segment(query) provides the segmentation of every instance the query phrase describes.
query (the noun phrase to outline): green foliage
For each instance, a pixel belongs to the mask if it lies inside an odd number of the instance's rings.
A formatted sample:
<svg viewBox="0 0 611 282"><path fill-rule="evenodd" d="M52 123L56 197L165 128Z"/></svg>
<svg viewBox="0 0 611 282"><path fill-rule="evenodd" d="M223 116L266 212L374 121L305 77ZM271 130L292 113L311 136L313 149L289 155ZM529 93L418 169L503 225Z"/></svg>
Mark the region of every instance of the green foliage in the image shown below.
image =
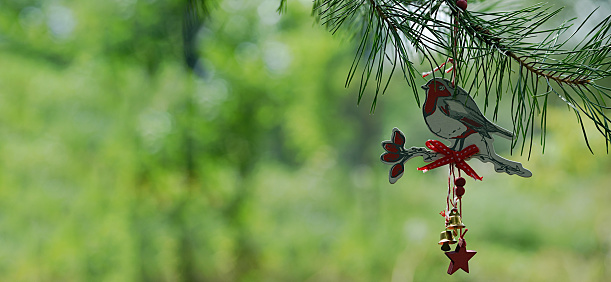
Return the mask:
<svg viewBox="0 0 611 282"><path fill-rule="evenodd" d="M378 115L354 106L359 89L343 89L340 83L353 54L323 30L312 28L308 7L293 1L281 19L276 13L277 1L223 1L214 6L196 39L202 73L195 74L184 63L182 30L187 1L5 1L0 4L0 121L0 281L329 281L552 280L605 281L611 276L607 258L611 245L607 221L611 162L609 158L591 157L566 125L566 111L550 102L546 154L524 164L535 173L529 180L495 174L488 165L472 162L472 166L485 177L485 182L468 181L464 209L470 247L478 251L469 273L445 274L448 262L436 243L442 224L438 213L445 205L445 170L417 173L418 160L408 163L406 175L395 185L388 185L387 167L379 163L380 143L396 125L407 134L407 143L421 146L430 135L410 95L390 95L378 105ZM392 80L387 90L404 94L404 85ZM603 146L605 139L594 137L591 146Z"/></svg>

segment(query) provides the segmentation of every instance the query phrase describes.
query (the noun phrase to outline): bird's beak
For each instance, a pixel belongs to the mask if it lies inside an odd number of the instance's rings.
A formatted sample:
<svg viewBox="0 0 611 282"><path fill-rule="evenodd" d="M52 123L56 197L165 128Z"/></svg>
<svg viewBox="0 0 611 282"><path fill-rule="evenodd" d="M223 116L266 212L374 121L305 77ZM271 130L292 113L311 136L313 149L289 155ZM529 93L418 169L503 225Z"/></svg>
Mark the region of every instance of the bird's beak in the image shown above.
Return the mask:
<svg viewBox="0 0 611 282"><path fill-rule="evenodd" d="M426 85L425 85L421 87L422 89L427 90L430 88Z"/></svg>

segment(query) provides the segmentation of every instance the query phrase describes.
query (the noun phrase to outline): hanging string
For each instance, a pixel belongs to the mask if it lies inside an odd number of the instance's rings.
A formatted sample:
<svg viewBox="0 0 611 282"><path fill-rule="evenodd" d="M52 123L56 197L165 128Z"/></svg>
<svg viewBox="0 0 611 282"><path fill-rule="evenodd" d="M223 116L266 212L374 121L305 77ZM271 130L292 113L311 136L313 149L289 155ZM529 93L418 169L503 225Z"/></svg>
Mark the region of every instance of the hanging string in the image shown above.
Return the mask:
<svg viewBox="0 0 611 282"><path fill-rule="evenodd" d="M454 199L454 203L453 206L455 209L456 205L456 198L455 191L454 186L455 188L455 184L454 182L456 178L454 168L454 164L452 170L452 175L453 183L451 191L452 191L452 199ZM459 169L458 169L459 171L461 170Z"/></svg>
<svg viewBox="0 0 611 282"><path fill-rule="evenodd" d="M454 23L453 32L452 31L453 37L453 50L452 55L453 53L454 58L452 58L454 62L453 65L454 70L452 73L452 86L455 87L456 77L459 68L458 64L458 60L454 57L456 57L458 53L458 47L457 43L458 39L458 21L457 19L458 15L455 15L453 18Z"/></svg>
<svg viewBox="0 0 611 282"><path fill-rule="evenodd" d="M468 230L469 229L465 229L464 232L461 231L460 239L464 239L464 236Z"/></svg>
<svg viewBox="0 0 611 282"><path fill-rule="evenodd" d="M458 20L459 13L452 16L453 25L451 34L452 40L452 55L443 63L431 71L421 74L423 78L443 68L445 73L449 73L452 72L451 82L453 87L455 87L457 76L457 70L459 69L458 62L458 43L459 39ZM446 208L442 213L445 219L446 224L448 223L450 214L452 209L458 209L458 213L461 218L463 217L462 206L462 197L457 197L455 188L456 184L457 174L459 179L461 176L461 169L456 167L454 163L449 163L448 182L448 188L446 200ZM460 228L459 231L460 238L464 240L464 236L468 230ZM444 69L448 62L453 65L448 69ZM458 169L458 173L455 172L455 169Z"/></svg>
<svg viewBox="0 0 611 282"><path fill-rule="evenodd" d="M461 199L459 201L459 214L462 220L463 217L462 204L462 196ZM463 238L464 234L465 231L466 233L466 228L464 232L463 233L462 229L460 230L461 234L461 238Z"/></svg>
<svg viewBox="0 0 611 282"><path fill-rule="evenodd" d="M446 200L446 205L445 212L444 214L446 223L448 222L450 209L450 201L451 203L450 194L450 190L452 186L453 178L452 180L453 172L453 164L450 164L449 167L448 186L448 190Z"/></svg>
<svg viewBox="0 0 611 282"><path fill-rule="evenodd" d="M432 70L433 71L423 73L422 76L424 78L432 74L437 71L439 71L442 67L446 66L447 63L451 63L453 65L448 69L444 69L445 74L446 73L449 73L455 69L454 64L454 60L450 57L448 60Z"/></svg>
<svg viewBox="0 0 611 282"><path fill-rule="evenodd" d="M459 199L459 214L463 219L462 202L462 195ZM462 228L461 231L461 238L465 237L464 236L464 233L469 229L465 229L463 233ZM458 178L461 178L461 172L459 168L458 173ZM453 178L456 179L458 179L457 178Z"/></svg>
<svg viewBox="0 0 611 282"><path fill-rule="evenodd" d="M453 58L449 58L453 61L453 67L452 78L451 82L453 87L457 87L455 85L456 81L457 73L459 69L459 62L460 58L458 58L458 39L459 35L458 28L458 19L459 13L455 13L452 19L454 24L453 27L452 38L453 36L453 53L452 51ZM454 200L454 208L456 208L456 204L458 204L459 214L460 217L463 218L462 207L462 197L459 199L456 198L455 191L454 187L452 189L452 196ZM466 228L463 233L463 229L459 229L460 234L460 238L463 239ZM452 167L453 187L455 183L456 178ZM460 168L458 171L459 178L461 175ZM455 202L458 201L458 203Z"/></svg>

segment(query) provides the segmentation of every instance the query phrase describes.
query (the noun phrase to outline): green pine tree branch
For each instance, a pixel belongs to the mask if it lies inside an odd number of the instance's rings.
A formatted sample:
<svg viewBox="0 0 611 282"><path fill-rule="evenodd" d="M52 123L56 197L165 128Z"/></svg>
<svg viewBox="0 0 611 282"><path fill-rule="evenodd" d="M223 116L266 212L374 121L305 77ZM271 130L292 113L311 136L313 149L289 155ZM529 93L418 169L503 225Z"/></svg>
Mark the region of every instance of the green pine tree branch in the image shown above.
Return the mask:
<svg viewBox="0 0 611 282"><path fill-rule="evenodd" d="M407 83L413 90L415 99L419 103L415 78L419 73L413 64L414 50L428 69L433 69L450 57L454 59L456 71L456 82L475 94L477 89L483 88L485 96L484 110L488 107L490 98L495 100L494 118L497 117L499 104L505 91L512 94L512 118L516 135L512 148L522 141L521 150L523 153L527 139L531 150L535 128L535 121L538 116L542 136L541 143L545 148L545 141L548 95L555 95L561 98L575 113L584 134L586 143L590 148L583 123L582 114L591 120L606 140L607 148L611 140L610 120L607 114L610 89L596 84L597 80L610 77L611 16L606 18L594 28L572 49L565 48L578 31L584 28L583 22L572 35L565 36L572 26L572 19L555 28L540 30L542 26L563 9L552 10L543 3L511 12L477 12L460 10L452 0L414 1L384 0L317 0L314 4L313 14L334 33L342 28L359 37L360 43L348 75L347 84L351 83L358 69L362 70L358 101L360 103L370 78L375 81L375 95L372 102L373 111L380 93L384 93L398 65ZM391 71L383 70L390 65Z"/></svg>

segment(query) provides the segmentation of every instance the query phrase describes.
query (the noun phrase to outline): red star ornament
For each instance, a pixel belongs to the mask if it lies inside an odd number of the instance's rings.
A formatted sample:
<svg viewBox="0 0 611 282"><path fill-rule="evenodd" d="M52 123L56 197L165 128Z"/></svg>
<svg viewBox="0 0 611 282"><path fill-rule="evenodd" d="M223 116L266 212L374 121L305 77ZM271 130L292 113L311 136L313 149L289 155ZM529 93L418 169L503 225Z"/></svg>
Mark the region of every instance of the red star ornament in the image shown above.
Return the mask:
<svg viewBox="0 0 611 282"><path fill-rule="evenodd" d="M466 241L461 238L458 243L455 251L451 252L445 252L446 256L451 260L447 273L451 275L459 269L463 269L465 272L469 273L468 261L478 252L466 249Z"/></svg>

